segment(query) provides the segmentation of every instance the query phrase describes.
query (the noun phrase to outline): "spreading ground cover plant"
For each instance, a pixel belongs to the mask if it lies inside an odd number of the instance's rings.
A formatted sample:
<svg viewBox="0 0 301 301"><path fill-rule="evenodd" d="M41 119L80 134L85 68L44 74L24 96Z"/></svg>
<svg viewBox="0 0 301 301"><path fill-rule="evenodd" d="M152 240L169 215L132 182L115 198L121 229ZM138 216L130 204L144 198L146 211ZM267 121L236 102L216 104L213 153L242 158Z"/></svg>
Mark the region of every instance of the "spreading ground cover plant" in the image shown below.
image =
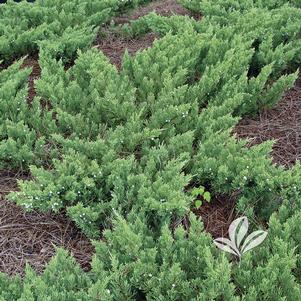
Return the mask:
<svg viewBox="0 0 301 301"><path fill-rule="evenodd" d="M148 32L155 32L161 35L168 33L176 33L184 31L188 29L193 29L201 33L213 33L220 38L233 36L237 34L246 39L253 40L252 45L255 51L250 70L257 74L264 65L273 62L275 66L273 72L280 74L283 69L293 65L297 67L300 65L300 52L301 47L300 42L300 10L290 6L283 6L273 10L261 9L255 7L242 13L235 12L229 12L222 14L222 7L217 13L209 11L207 15L199 22L186 16L180 16L164 17L151 13L139 19L122 26L122 31L125 35L134 36L142 35ZM258 22L259 18L263 21ZM196 3L204 3L199 1Z"/></svg>
<svg viewBox="0 0 301 301"><path fill-rule="evenodd" d="M6 163L7 167L20 163L22 168L36 162L45 162L44 156L48 155L47 167L36 164L30 169L35 181L20 182L21 192L12 194L13 200L27 208L53 209L57 211L66 207L69 214L86 233L91 235L100 222L106 225L106 221L111 219L112 208L119 209L125 214L136 203L168 218L185 212L192 199L180 192L191 180L209 183L215 191L225 193L240 188L249 201L260 196L268 199L282 190L278 179L282 177L282 171L272 166L266 157L270 149L270 143L249 149L244 148L244 142L237 143L230 133L239 115L275 103L284 91L293 84L297 74L281 77L272 84L267 84L275 68L274 64L267 64L258 75L249 79L247 75L254 56L250 41L243 41L237 34L226 40L217 38L191 30L177 35L169 34L156 43L153 47L131 58L125 56L123 70L119 74L105 57L94 50L81 54L73 67L65 72L63 64L41 52L42 77L36 84L38 95L31 106L26 107L28 119L25 123L22 135L27 129L33 133L33 139L28 143L37 142L26 154L33 153L29 158L22 156L23 149L12 152L11 145L19 142L21 137L9 136L9 120L7 128L7 139L2 142L7 151L2 153L6 159L9 152L14 154ZM144 187L151 187L150 179L156 180L166 182L164 191L160 193L154 188L154 196L150 198ZM174 185L168 178L164 180L164 172L177 171L179 178L173 177ZM161 166L147 167L157 156L161 157ZM177 196L167 188L178 186ZM196 72L201 73L201 80L194 81ZM46 108L41 107L40 98L46 101ZM265 183L266 178L271 178L270 183ZM182 175L183 167L187 175ZM261 105L262 98L267 102ZM218 49L223 49L225 53L221 53Z"/></svg>
<svg viewBox="0 0 301 301"><path fill-rule="evenodd" d="M268 142L247 149L245 140L237 141L231 130L243 115L256 113L260 109L273 106L297 78L296 66L300 59L300 10L294 7L262 7L254 3L258 8L246 8L229 15L227 22L215 16L216 8L212 6L212 15L200 23L185 17L166 18L151 14L129 25L130 34L141 34L149 30L158 32L163 36L152 47L132 57L125 55L121 72L112 66L104 55L94 50L80 52L73 66L66 71L63 63L42 47L40 51L41 78L36 83L37 95L31 104L26 102L28 69L20 69L21 61L0 72L1 168L30 170L33 180L19 182L21 191L10 195L11 199L27 209L52 210L56 212L64 210L83 232L92 238L99 238L100 229L105 228L103 241L95 241L96 252L90 273L84 274L71 257L60 250L42 275L37 275L28 267L25 279L0 277L1 296L4 300L298 300L300 293L299 225L301 171L299 163L289 170L272 164L269 155L272 143ZM170 224L183 218L194 203L195 196L187 191L187 187L203 185L210 194L239 192L237 209L269 223L269 235L267 241L256 252L247 254L239 265L216 250L209 235L193 214L189 215L189 229L180 226L175 229Z"/></svg>
<svg viewBox="0 0 301 301"><path fill-rule="evenodd" d="M297 257L291 247L295 246L295 240L287 241L286 237L290 232L288 228L292 221L280 222L278 217L273 218L270 224L270 234L268 240L257 252L249 253L238 267L237 263L230 263L226 257L212 247L211 238L204 231L201 223L191 216L191 226L188 236L184 228L179 228L172 234L167 224L162 228L159 237L155 239L152 232L146 227L144 215L134 212L125 220L117 215L114 230L105 231L106 242L96 242L96 254L93 261L91 273L84 274L71 257L65 252L59 251L57 255L50 263L42 275L36 275L29 267L23 280L18 277L11 279L1 275L1 296L3 300L156 300L269 300L297 300L300 295L300 285L297 281L295 275Z"/></svg>
<svg viewBox="0 0 301 301"><path fill-rule="evenodd" d="M197 12L201 12L206 15L224 15L231 12L235 11L239 13L250 10L255 7L262 9L273 9L281 7L287 5L294 7L301 7L301 3L300 0L265 0L267 1L261 0L224 0L226 1L220 0L215 1L213 0L206 0L202 1L198 0L179 0L183 5L193 11Z"/></svg>
<svg viewBox="0 0 301 301"><path fill-rule="evenodd" d="M0 60L4 59L8 61L18 56L35 52L41 47L55 57L69 59L73 57L78 49L87 49L92 43L95 38L100 26L108 21L116 14L126 9L148 1L142 0L129 1L109 0L86 1L38 0L34 4L23 1L19 3L12 1L0 6Z"/></svg>

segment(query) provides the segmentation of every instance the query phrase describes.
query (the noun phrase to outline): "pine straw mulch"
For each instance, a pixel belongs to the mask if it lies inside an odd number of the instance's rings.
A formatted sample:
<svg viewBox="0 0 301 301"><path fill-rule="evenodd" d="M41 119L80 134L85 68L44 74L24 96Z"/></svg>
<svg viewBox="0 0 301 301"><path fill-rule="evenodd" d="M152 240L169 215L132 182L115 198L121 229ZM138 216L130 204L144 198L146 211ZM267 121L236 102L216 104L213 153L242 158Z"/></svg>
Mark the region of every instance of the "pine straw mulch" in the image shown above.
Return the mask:
<svg viewBox="0 0 301 301"><path fill-rule="evenodd" d="M0 271L10 275L19 274L23 275L26 263L30 264L36 272L42 272L45 266L54 255L56 247L62 247L69 251L85 271L90 270L90 264L94 249L90 242L76 227L69 219L62 215L58 215L47 213L41 213L34 211L30 212L26 212L12 202L5 200L5 195L12 191L17 190L17 179L28 179L27 175L15 175L7 171L0 171Z"/></svg>
<svg viewBox="0 0 301 301"><path fill-rule="evenodd" d="M228 237L228 229L232 221L236 219L238 216L235 210L236 202L238 194L234 193L231 195L218 195L213 198L210 202L203 202L199 209L194 209L193 211L197 216L201 218L204 225L205 231L211 234L213 238L224 237Z"/></svg>
<svg viewBox="0 0 301 301"><path fill-rule="evenodd" d="M243 118L234 130L238 138L247 138L250 140L248 146L256 145L271 139L276 140L276 142L273 147L272 155L274 163L287 167L292 166L296 161L301 159L301 80L301 74L294 87L292 88L284 94L280 102L273 108L268 110L264 110L260 112L258 117L254 118Z"/></svg>

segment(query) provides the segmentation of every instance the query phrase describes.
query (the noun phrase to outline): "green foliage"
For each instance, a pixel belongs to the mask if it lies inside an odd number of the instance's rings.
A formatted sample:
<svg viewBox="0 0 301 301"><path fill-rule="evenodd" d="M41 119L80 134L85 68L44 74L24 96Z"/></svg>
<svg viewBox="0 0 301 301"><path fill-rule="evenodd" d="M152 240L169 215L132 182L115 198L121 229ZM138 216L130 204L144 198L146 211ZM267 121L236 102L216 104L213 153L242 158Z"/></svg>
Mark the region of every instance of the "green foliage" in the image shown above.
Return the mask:
<svg viewBox="0 0 301 301"><path fill-rule="evenodd" d="M216 258L212 253L209 236L205 234L201 224L191 215L191 227L187 238L183 228L178 228L173 235L167 225L163 226L159 237L155 240L146 226L142 214L137 218L134 212L128 217L129 223L118 216L115 224L114 231L104 231L108 243L96 243L96 256L93 264L92 275L97 280L105 269L111 276L111 291L117 301L122 297L137 300L141 299L174 300L198 300L206 291L206 298L212 299L219 298L228 298L233 295L233 286L230 282L230 265L223 256ZM222 278L215 288L210 285L215 281L217 270L223 271Z"/></svg>
<svg viewBox="0 0 301 301"><path fill-rule="evenodd" d="M7 301L14 301L49 300L67 301L80 300L89 300L85 290L92 284L89 278L76 263L74 259L67 252L62 250L58 250L57 254L50 262L41 276L37 275L30 267L27 267L25 277L21 283L19 277L10 279L3 276L0 281L1 291L0 296ZM6 283L7 287L2 287Z"/></svg>
<svg viewBox="0 0 301 301"><path fill-rule="evenodd" d="M220 15L230 13L234 11L239 12L243 12L251 9L255 7L262 9L269 9L269 10L281 7L281 6L288 5L296 7L301 7L301 4L299 0L239 0L179 0L183 5L189 9L196 12L201 12L205 14L205 15L209 14L213 14Z"/></svg>
<svg viewBox="0 0 301 301"><path fill-rule="evenodd" d="M98 26L105 24L109 19L117 13L127 8L134 7L141 3L145 2L145 0L126 1L112 0L98 0L94 1L90 0L81 1L43 0L39 0L32 3L24 1L17 3L10 1L5 5L0 5L0 59L10 60L15 57L29 53L36 52L40 47L54 57L68 59L73 57L76 53L77 49L87 49L92 43L96 36L98 30Z"/></svg>
<svg viewBox="0 0 301 301"><path fill-rule="evenodd" d="M41 52L42 77L36 83L38 95L36 103L41 99L47 100L48 107L40 109L37 117L23 121L32 132L41 135L39 147L32 150L35 158L24 156L23 160L32 163L45 161L43 150L47 148L48 166L37 165L29 168L34 180L20 182L21 192L11 194L12 199L28 209L35 208L58 211L66 207L68 214L86 234L92 237L97 236L99 227L105 227L111 224L112 211L116 210L125 215L134 208L144 211L151 226L162 224L184 214L191 203L191 197L183 192L191 180L204 184L209 183L217 193L228 193L239 188L250 203L259 195L266 200L273 198L272 187L281 192L280 181L270 186L264 185L266 178L280 178L281 169L272 166L267 156L270 151L269 143L247 150L244 142L238 142L229 135L239 116L275 104L285 90L293 84L296 74L280 77L271 87L269 84L274 64L267 64L256 77L247 77L254 52L251 41L246 41L237 35L222 39L206 34L200 34L191 29L184 33L167 34L151 48L138 54L133 58L125 55L122 72L118 73L105 57L94 50L80 53L73 67L65 71L62 62L49 57L47 52ZM10 133L3 145L12 148L10 141L14 136ZM25 151L22 144L19 149L15 145L16 153L22 155ZM201 79L195 78L201 72ZM86 214L83 220L82 211Z"/></svg>
<svg viewBox="0 0 301 301"><path fill-rule="evenodd" d="M202 204L203 203L202 200L204 200L208 202L210 202L211 198L211 195L209 191L205 191L205 188L203 186L199 186L199 187L192 188L191 193L194 198L200 197L196 200L195 201L195 207L198 209Z"/></svg>
<svg viewBox="0 0 301 301"><path fill-rule="evenodd" d="M274 1L190 1L206 9L207 17L200 23L184 17L163 18L152 13L130 24L125 30L132 36L154 31L163 36L152 47L133 56L125 54L120 72L97 50L79 51L73 66L66 70L62 59L89 44L96 24L103 22L103 13L109 7L112 13L137 4L141 1L94 1L74 2L56 0L54 7L50 1L39 1L34 5L23 3L19 6L12 3L0 9L6 23L10 14L20 12L20 41L12 48L25 47L18 54L40 48L41 78L35 82L37 94L31 105L27 101L29 68L20 70L21 60L0 72L0 167L29 170L33 179L19 182L20 191L10 194L11 199L28 210L64 211L88 237L98 239L102 228L104 239L95 241L96 252L90 273L84 273L67 253L60 250L40 276L27 267L25 279L0 276L0 297L4 300L191 300L298 300L300 293L300 224L301 170L300 163L287 170L271 163L272 140L247 149L245 140L239 140L232 134L233 128L241 117L275 105L284 91L291 87L296 79L295 64L300 58L300 9ZM203 224L188 212L196 197L209 202L212 194L240 192L236 210L269 223L269 236L262 246L243 257L240 265L213 247L212 238L204 232ZM184 218L189 219L189 230L180 225ZM39 36L39 30L50 36ZM64 8L64 12L58 14L58 8ZM189 193L187 187L197 187ZM32 18L31 26L25 21ZM3 57L13 55L8 52Z"/></svg>
<svg viewBox="0 0 301 301"><path fill-rule="evenodd" d="M123 34L129 37L136 37L145 34L149 32L154 32L161 35L164 35L168 33L173 33L184 32L188 30L200 28L200 23L191 18L187 16L179 16L175 15L170 17L166 17L158 15L154 12L152 12L140 18L122 26L121 29Z"/></svg>
<svg viewBox="0 0 301 301"><path fill-rule="evenodd" d="M45 157L45 139L39 135L39 130L34 130L31 125L33 118L39 119L39 111L40 105L36 101L31 107L27 102L27 94L28 90L27 81L29 74L31 70L27 68L19 71L19 69L23 61L21 60L0 72L0 131L0 168L13 168L17 167L26 169L28 165L34 163L39 164Z"/></svg>
<svg viewBox="0 0 301 301"><path fill-rule="evenodd" d="M92 264L92 270L84 274L65 251L59 250L57 254L51 261L42 275L37 275L28 267L22 283L19 277L11 278L1 275L0 282L1 291L0 296L5 300L59 300L63 301L76 300L177 300L233 300L237 301L248 300L297 300L301 292L294 274L297 262L297 257L291 247L296 242L287 240L289 220L283 224L279 221L287 214L282 211L279 216L274 216L271 220L268 238L261 247L245 255L240 263L229 261L224 254L214 248L209 235L204 232L203 225L191 214L190 219L190 229L188 234L181 226L172 232L167 224L163 225L157 236L148 228L144 214L134 211L129 214L126 220L119 215L115 216L113 229L104 231L105 240L94 242L96 251Z"/></svg>
<svg viewBox="0 0 301 301"><path fill-rule="evenodd" d="M151 31L161 35L169 33L177 33L193 29L200 33L211 34L216 38L221 39L228 39L231 35L233 38L237 35L247 41L251 41L255 51L250 66L249 75L257 75L265 65L274 63L273 72L274 77L278 77L283 71L289 69L293 66L299 66L301 61L300 55L301 51L300 32L301 34L301 10L291 6L280 4L274 9L269 10L261 7L267 5L267 1L262 1L261 4L257 3L250 4L251 0L247 6L248 1L204 1L197 0L190 1L188 6L193 5L202 6L202 13L206 16L200 23L190 18L181 16L173 16L169 18L164 17L151 13L128 24L123 26L123 32L128 35L132 36L144 34ZM246 8L241 12L234 7L246 4ZM229 10L224 8L229 4Z"/></svg>

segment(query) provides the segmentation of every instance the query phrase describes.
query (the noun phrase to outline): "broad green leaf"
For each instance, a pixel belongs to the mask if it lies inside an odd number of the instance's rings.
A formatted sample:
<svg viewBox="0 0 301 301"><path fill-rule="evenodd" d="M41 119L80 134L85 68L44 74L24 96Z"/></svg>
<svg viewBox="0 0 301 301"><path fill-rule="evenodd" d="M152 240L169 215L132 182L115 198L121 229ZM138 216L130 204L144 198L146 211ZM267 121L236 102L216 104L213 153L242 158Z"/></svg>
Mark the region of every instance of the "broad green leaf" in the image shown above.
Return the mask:
<svg viewBox="0 0 301 301"><path fill-rule="evenodd" d="M205 192L203 195L203 198L208 202L210 202L211 198L211 196L209 192Z"/></svg>
<svg viewBox="0 0 301 301"><path fill-rule="evenodd" d="M195 202L195 206L198 210L201 206L202 204L202 201L200 200L196 200Z"/></svg>

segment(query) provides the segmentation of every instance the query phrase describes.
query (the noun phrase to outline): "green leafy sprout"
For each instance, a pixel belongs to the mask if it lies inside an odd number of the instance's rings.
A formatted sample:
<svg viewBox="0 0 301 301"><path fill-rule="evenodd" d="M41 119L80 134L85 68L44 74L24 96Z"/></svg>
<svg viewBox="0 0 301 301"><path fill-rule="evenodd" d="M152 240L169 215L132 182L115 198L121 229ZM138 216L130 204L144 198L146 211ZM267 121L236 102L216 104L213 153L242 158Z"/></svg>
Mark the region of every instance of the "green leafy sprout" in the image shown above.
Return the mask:
<svg viewBox="0 0 301 301"><path fill-rule="evenodd" d="M211 200L211 196L210 192L205 190L205 187L201 186L197 187L196 187L191 190L191 195L195 198L197 198L194 204L196 209L199 209L202 205L204 200L205 201L210 202Z"/></svg>

